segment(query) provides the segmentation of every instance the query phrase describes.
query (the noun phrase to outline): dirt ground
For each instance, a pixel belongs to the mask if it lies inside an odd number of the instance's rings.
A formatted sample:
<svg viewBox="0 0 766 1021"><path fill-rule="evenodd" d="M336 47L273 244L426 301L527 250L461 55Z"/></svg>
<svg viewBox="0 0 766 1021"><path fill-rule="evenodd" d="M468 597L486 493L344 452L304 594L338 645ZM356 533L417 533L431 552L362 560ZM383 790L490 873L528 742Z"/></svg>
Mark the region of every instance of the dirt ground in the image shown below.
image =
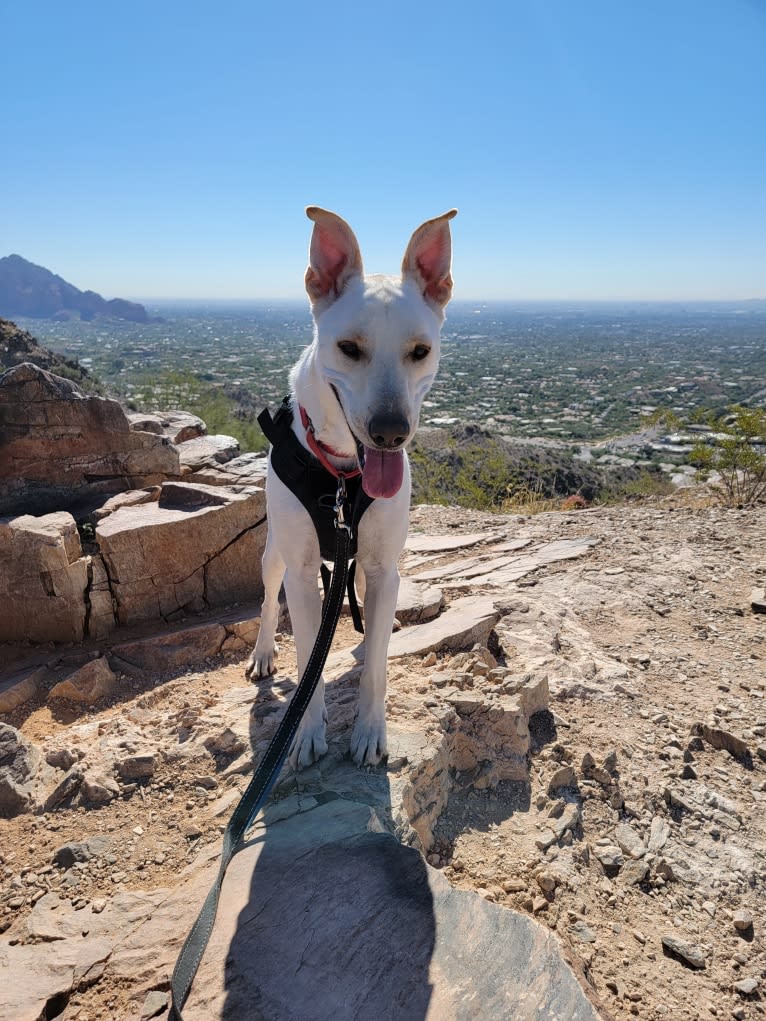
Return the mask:
<svg viewBox="0 0 766 1021"><path fill-rule="evenodd" d="M475 889L489 900L533 915L568 945L611 1015L651 1019L756 1018L763 1016L766 985L766 616L750 609L750 588L766 584L766 510L724 510L701 494L575 512L503 517L448 508L416 507L411 532L459 534L484 530L538 541L589 536L598 540L585 558L548 565L510 585L502 595L515 598L515 612L501 621L488 644L496 662L522 674L528 668L530 634L549 650L550 712L535 719L529 780L478 790L470 776L457 775L427 858L457 886ZM236 749L220 746L220 761L164 756L151 777L123 785L120 795L97 809L77 805L0 822L0 930L16 941L35 941L25 926L35 902L54 889L82 908L83 926L118 889L168 889L205 844L216 845L247 772L228 771ZM124 678L118 698L90 709L57 708L41 699L4 718L43 748L113 734L130 743L130 727L189 728L205 714L238 710L226 697L244 686L244 658L213 660L178 677ZM391 713L405 712L409 697L439 701L433 674L457 669L452 653L395 660L390 669ZM118 986L95 982L44 1014L72 1021L150 1016ZM282 636L277 677L252 700L254 711L290 697L296 664L290 633ZM66 869L52 862L58 847L97 834L107 836L110 850ZM550 826L573 806L577 821L551 842ZM333 648L356 645L356 635L344 617ZM446 598L479 590L464 582L443 582ZM430 559L436 567L456 562L463 552ZM404 575L423 569L413 558L403 564ZM478 676L472 683L479 692L490 680Z"/></svg>

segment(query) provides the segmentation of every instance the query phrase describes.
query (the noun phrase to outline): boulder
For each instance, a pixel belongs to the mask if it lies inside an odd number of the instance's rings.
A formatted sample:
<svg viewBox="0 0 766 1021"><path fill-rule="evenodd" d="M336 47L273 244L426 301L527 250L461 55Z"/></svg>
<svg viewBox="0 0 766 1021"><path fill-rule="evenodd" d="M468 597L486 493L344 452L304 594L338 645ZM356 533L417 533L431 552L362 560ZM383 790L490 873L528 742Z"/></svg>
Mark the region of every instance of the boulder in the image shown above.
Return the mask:
<svg viewBox="0 0 766 1021"><path fill-rule="evenodd" d="M70 841L60 846L54 853L53 862L64 869L72 867L75 862L86 862L105 853L111 844L110 838L102 834L98 834L82 841ZM32 914L39 914L47 908L50 900L44 905L38 904ZM45 895L58 907L58 898L56 894ZM41 933L34 933L30 924L30 931L33 935ZM46 938L59 938L58 933L54 936Z"/></svg>
<svg viewBox="0 0 766 1021"><path fill-rule="evenodd" d="M34 801L33 782L41 760L40 750L25 738L12 726L0 722L0 817L9 818L29 810Z"/></svg>
<svg viewBox="0 0 766 1021"><path fill-rule="evenodd" d="M100 520L122 507L154 502L158 501L161 489L159 485L137 490L128 491L109 498L99 507L90 514L89 519L94 525Z"/></svg>
<svg viewBox="0 0 766 1021"><path fill-rule="evenodd" d="M195 471L205 467L226 463L237 456L240 452L239 442L236 438L224 435L206 436L197 437L178 444L177 448L182 468Z"/></svg>
<svg viewBox="0 0 766 1021"><path fill-rule="evenodd" d="M150 636L113 646L112 655L119 668L124 663L142 671L169 672L173 673L220 654L227 636L227 630L222 624L212 621L207 623Z"/></svg>
<svg viewBox="0 0 766 1021"><path fill-rule="evenodd" d="M174 444L179 444L196 438L205 435L207 431L204 421L197 416L183 411L161 411L154 413L129 413L127 417L132 429L166 436Z"/></svg>
<svg viewBox="0 0 766 1021"><path fill-rule="evenodd" d="M550 1017L595 1021L600 1017L585 988L568 965L554 933L527 916L486 901L471 891L455 889L415 851L381 830L381 820L370 806L339 799L269 823L234 857L226 879L211 940L183 1013L188 1020L250 1016L255 1002L262 1017L361 1017L456 1018L480 1016L507 1017L509 1004L519 1020ZM300 940L283 919L300 918ZM200 904L205 888L187 892L187 899Z"/></svg>
<svg viewBox="0 0 766 1021"><path fill-rule="evenodd" d="M61 699L85 705L91 705L103 698L112 695L116 688L116 677L105 657L101 657L90 661L54 686L49 694L49 700Z"/></svg>
<svg viewBox="0 0 766 1021"><path fill-rule="evenodd" d="M234 458L224 464L216 462L215 465L203 466L184 477L186 482L198 482L209 485L251 485L264 486L267 472L268 460L263 454L250 452Z"/></svg>
<svg viewBox="0 0 766 1021"><path fill-rule="evenodd" d="M75 384L27 362L12 367L0 376L0 514L31 512L39 514L72 507L101 493L113 493L152 484L180 474L178 452L166 437L131 429L125 412L116 400L83 394Z"/></svg>
<svg viewBox="0 0 766 1021"><path fill-rule="evenodd" d="M0 604L3 608L0 618L0 642L27 640L42 642L77 642L83 639L86 617L85 592L87 588L90 558L83 556L76 524L70 513L60 512L37 517L29 515L0 519Z"/></svg>
<svg viewBox="0 0 766 1021"><path fill-rule="evenodd" d="M419 584L411 579L404 576L400 581L396 609L396 617L401 623L406 625L425 622L437 616L444 602L442 590L436 586Z"/></svg>
<svg viewBox="0 0 766 1021"><path fill-rule="evenodd" d="M153 619L175 620L187 613L259 598L262 591L260 565L266 535L264 490L253 486L239 492L228 488L181 483L165 483L158 502L121 507L99 522L96 537L111 585L118 623L122 625Z"/></svg>
<svg viewBox="0 0 766 1021"><path fill-rule="evenodd" d="M530 737L529 720L536 713L548 708L549 696L547 678L531 679L516 695L487 700L479 693L454 691L445 693L446 700L455 710L457 719L450 728L448 746L450 766L461 772L475 772L472 785L477 789L495 788L499 782L510 780L528 782L529 772Z"/></svg>

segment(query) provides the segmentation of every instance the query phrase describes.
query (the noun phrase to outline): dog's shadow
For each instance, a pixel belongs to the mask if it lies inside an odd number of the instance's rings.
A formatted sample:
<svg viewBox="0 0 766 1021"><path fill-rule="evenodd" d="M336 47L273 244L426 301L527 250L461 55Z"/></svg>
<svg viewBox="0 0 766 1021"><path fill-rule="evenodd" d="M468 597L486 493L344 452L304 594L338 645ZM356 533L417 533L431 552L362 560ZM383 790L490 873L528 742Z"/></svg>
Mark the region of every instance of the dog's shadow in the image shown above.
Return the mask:
<svg viewBox="0 0 766 1021"><path fill-rule="evenodd" d="M225 1004L221 1017L233 1021L354 1021L361 1017L415 1021L426 1017L431 999L429 972L436 934L433 898L421 853L400 843L393 834L390 787L385 764L371 770L361 770L347 757L350 732L350 692L355 686L355 671L328 686L329 752L317 765L282 782L251 838L235 858L240 879L249 878L249 897L240 911L225 959ZM263 735L256 716L250 729L254 746Z"/></svg>

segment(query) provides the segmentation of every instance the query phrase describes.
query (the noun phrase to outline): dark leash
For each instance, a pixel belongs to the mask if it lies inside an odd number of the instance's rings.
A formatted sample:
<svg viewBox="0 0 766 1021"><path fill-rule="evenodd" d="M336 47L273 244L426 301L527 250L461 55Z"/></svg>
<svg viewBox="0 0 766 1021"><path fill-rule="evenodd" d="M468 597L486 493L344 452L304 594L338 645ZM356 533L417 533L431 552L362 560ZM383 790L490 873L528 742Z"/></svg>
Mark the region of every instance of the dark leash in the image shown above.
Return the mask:
<svg viewBox="0 0 766 1021"><path fill-rule="evenodd" d="M185 1002L212 932L225 873L234 855L240 848L245 833L276 782L299 725L314 692L326 661L341 611L348 577L349 553L352 541L351 518L346 490L345 479L340 477L338 483L335 506L335 550L333 572L324 598L320 628L305 671L274 736L229 821L223 836L221 859L218 874L178 956L170 981L171 1001L170 1021L183 1021L181 1010Z"/></svg>

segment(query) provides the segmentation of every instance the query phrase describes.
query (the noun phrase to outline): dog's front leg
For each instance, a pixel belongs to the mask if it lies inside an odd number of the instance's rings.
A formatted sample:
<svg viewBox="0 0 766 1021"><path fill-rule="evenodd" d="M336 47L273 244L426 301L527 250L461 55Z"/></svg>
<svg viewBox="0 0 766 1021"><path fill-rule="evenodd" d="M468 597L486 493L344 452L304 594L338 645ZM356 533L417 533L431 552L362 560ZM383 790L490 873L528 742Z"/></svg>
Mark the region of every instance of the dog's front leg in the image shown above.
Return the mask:
<svg viewBox="0 0 766 1021"><path fill-rule="evenodd" d="M375 765L387 754L385 704L388 648L396 606L399 584L399 573L396 566L377 566L364 569L366 585L364 604L365 636L365 663L360 681L359 706L351 741L352 756L358 765Z"/></svg>
<svg viewBox="0 0 766 1021"><path fill-rule="evenodd" d="M303 677L319 628L321 619L321 599L318 586L316 564L287 567L284 583L296 647L298 678ZM324 677L318 681L317 687L301 722L289 755L290 764L296 769L306 767L326 753L326 714L324 696Z"/></svg>
<svg viewBox="0 0 766 1021"><path fill-rule="evenodd" d="M279 593L285 571L285 564L276 542L272 528L269 527L266 546L262 560L262 575L264 586L264 596L261 615L261 622L255 647L247 663L245 672L247 677L254 680L274 674L277 651L275 639L279 613Z"/></svg>

